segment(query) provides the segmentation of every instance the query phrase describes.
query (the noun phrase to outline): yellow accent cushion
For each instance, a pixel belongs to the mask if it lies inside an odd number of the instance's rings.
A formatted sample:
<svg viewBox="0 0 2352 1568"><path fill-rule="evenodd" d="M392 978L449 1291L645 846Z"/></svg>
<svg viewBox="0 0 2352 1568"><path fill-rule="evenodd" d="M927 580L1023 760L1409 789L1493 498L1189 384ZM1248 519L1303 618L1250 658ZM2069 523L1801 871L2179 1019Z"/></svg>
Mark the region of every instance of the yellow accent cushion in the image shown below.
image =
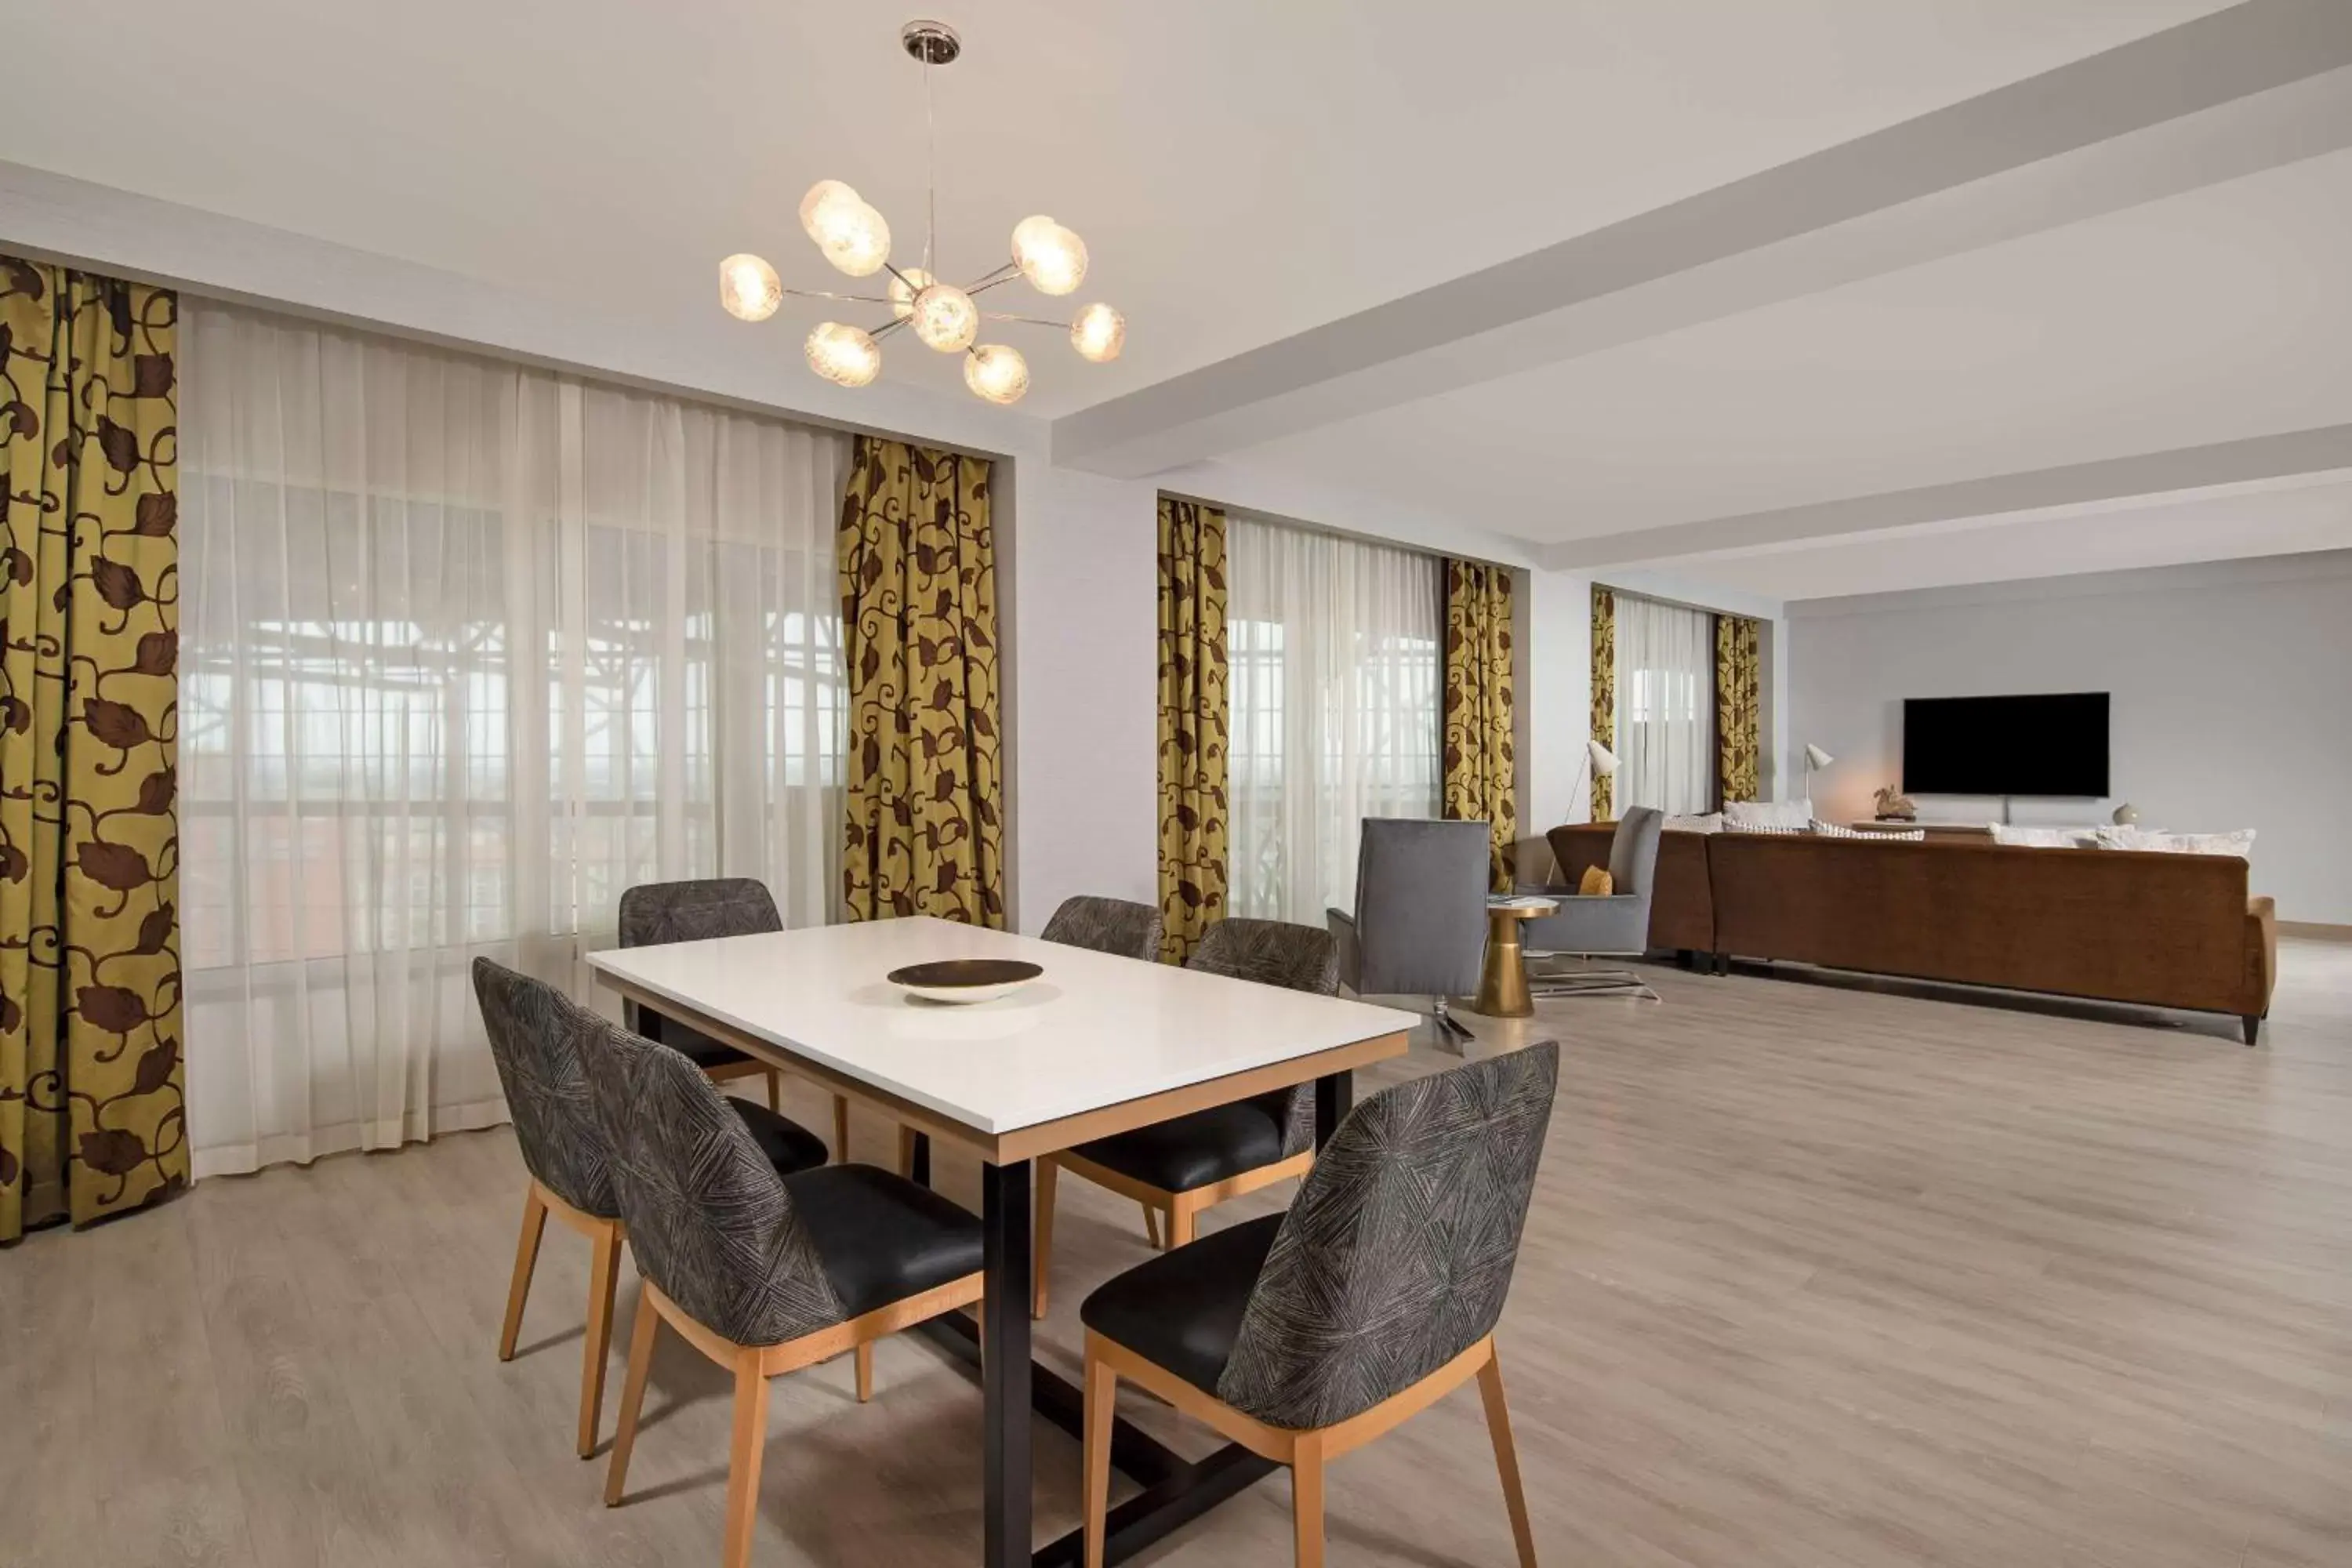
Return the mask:
<svg viewBox="0 0 2352 1568"><path fill-rule="evenodd" d="M1610 870L1596 866L1588 868L1583 873L1578 890L1579 896L1612 896L1614 889L1613 879Z"/></svg>

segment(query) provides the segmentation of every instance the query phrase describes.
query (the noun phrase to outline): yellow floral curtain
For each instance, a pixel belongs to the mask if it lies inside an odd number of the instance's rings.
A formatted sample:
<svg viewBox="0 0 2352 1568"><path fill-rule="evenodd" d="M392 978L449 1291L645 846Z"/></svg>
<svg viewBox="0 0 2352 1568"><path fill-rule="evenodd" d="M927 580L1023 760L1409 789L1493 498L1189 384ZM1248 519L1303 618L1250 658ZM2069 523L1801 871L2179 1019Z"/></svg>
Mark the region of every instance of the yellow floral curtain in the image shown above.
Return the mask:
<svg viewBox="0 0 2352 1568"><path fill-rule="evenodd" d="M1591 594L1591 737L1605 748L1615 748L1615 600L1612 590L1595 584ZM1596 822L1611 820L1613 816L1613 778L1591 774L1590 819Z"/></svg>
<svg viewBox="0 0 2352 1568"><path fill-rule="evenodd" d="M989 460L860 436L845 490L837 543L849 694L848 765L844 891L852 920L929 915L992 927L1003 925L1003 786L997 624Z"/></svg>
<svg viewBox="0 0 2352 1568"><path fill-rule="evenodd" d="M184 1112L176 801L177 651L175 298L172 292L0 257L0 1243L61 1217L79 1226L142 1206L185 1184L190 1168Z"/></svg>
<svg viewBox="0 0 2352 1568"><path fill-rule="evenodd" d="M1448 559L1445 582L1445 651L1443 739L1443 814L1450 818L1489 821L1491 884L1500 892L1511 889L1517 829L1512 657L1512 578L1507 567Z"/></svg>
<svg viewBox="0 0 2352 1568"><path fill-rule="evenodd" d="M1181 963L1207 928L1224 915L1227 879L1228 737L1230 716L1226 635L1226 518L1222 510L1162 495L1158 503L1158 729L1160 895L1163 914L1163 960Z"/></svg>
<svg viewBox="0 0 2352 1568"><path fill-rule="evenodd" d="M1760 721L1760 624L1754 619L1725 615L1716 616L1716 658L1715 684L1719 795L1723 802L1755 800L1759 785Z"/></svg>

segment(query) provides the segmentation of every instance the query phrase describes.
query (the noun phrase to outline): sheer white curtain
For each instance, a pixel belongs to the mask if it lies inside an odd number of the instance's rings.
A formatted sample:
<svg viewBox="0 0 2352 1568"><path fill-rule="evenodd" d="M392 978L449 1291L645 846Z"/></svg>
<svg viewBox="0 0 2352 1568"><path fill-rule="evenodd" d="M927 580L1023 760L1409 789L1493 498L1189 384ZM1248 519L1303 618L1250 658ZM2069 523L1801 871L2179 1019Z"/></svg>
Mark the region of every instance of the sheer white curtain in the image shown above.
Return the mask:
<svg viewBox="0 0 2352 1568"><path fill-rule="evenodd" d="M1711 615L1621 593L1616 598L1617 700L1617 809L1636 805L1654 806L1671 815L1705 813L1714 805L1716 763L1714 742L1714 633Z"/></svg>
<svg viewBox="0 0 2352 1568"><path fill-rule="evenodd" d="M1423 554L1234 516L1228 530L1228 635L1230 701L1229 912L1323 925L1326 907L1352 908L1360 822L1367 816L1435 816L1440 804L1442 590L1439 561Z"/></svg>
<svg viewBox="0 0 2352 1568"><path fill-rule="evenodd" d="M619 893L634 882L719 873L761 878L793 924L832 919L837 900L843 719L832 539L846 438L502 363L186 300L182 327L182 834L190 1133L198 1176L417 1139L506 1117L467 975L479 953L588 994L579 954L611 941Z"/></svg>

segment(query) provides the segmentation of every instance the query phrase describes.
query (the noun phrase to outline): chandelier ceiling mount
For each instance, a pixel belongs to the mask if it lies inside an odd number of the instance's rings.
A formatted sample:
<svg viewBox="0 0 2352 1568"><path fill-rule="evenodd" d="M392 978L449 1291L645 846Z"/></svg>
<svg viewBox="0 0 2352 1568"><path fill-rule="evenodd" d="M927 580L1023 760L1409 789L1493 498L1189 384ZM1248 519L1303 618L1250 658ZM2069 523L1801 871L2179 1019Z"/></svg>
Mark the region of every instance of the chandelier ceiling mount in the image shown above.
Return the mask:
<svg viewBox="0 0 2352 1568"><path fill-rule="evenodd" d="M1008 259L965 285L950 283L937 274L935 139L931 134L930 68L954 62L963 50L958 33L941 22L917 19L901 28L902 47L924 69L927 145L932 155L927 184L926 235L920 264L903 268L891 261L891 234L886 219L851 187L838 180L822 179L806 193L798 210L802 226L830 263L852 278L888 274L884 295L861 295L785 288L772 264L753 254L739 252L720 263L720 303L730 314L751 322L774 315L785 295L887 307L891 315L870 329L834 321L819 322L803 342L806 360L816 374L845 387L866 386L880 374L880 341L904 327L932 350L963 355L963 380L974 395L1007 405L1025 395L1030 380L1026 358L1009 344L977 342L984 322L1009 322L1065 331L1077 354L1096 363L1116 360L1124 346L1125 321L1118 311L1099 300L1084 305L1068 322L981 309L976 297L1020 278L1048 297L1074 293L1087 274L1088 252L1078 236L1044 214L1024 218L1012 231Z"/></svg>

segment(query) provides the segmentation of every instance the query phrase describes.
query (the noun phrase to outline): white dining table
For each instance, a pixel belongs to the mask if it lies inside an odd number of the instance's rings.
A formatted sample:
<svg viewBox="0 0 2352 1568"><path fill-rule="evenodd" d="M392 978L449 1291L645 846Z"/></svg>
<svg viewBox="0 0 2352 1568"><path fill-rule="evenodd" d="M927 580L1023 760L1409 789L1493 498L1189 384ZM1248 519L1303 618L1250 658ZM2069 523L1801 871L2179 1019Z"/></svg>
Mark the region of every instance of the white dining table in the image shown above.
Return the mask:
<svg viewBox="0 0 2352 1568"><path fill-rule="evenodd" d="M978 1363L983 1381L984 1555L989 1568L1079 1563L1079 1531L1038 1547L1031 1538L1030 1426L1033 1411L1080 1436L1081 1393L1032 1359L1030 1340L1031 1161L1043 1155L1199 1110L1313 1080L1318 1148L1350 1104L1353 1069L1403 1054L1417 1016L1393 1009L1139 961L929 918L910 918L600 952L587 959L601 982L627 1000L688 1025L759 1059L875 1105L921 1137L915 1174L928 1180L929 1140L966 1148L982 1159L985 1297L1006 1310L935 1321L934 1336ZM1234 1445L1191 1462L1122 1420L1114 1435L1114 1462L1142 1489L1110 1513L1108 1561L1126 1559L1252 1484L1273 1467ZM904 965L953 958L1025 958L1044 973L1015 994L966 1006L921 1001L885 979Z"/></svg>

